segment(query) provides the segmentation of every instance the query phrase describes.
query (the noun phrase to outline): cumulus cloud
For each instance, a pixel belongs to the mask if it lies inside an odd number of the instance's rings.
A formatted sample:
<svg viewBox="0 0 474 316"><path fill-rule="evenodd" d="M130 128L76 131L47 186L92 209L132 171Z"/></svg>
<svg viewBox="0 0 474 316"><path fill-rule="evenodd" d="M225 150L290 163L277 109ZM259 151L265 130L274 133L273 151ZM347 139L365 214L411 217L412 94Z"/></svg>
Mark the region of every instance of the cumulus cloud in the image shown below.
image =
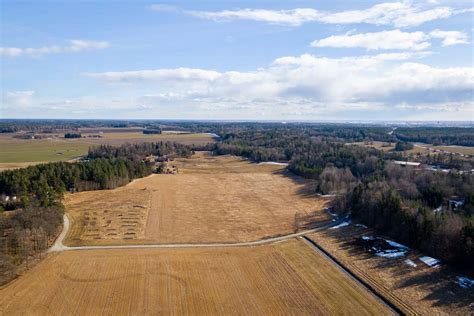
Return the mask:
<svg viewBox="0 0 474 316"><path fill-rule="evenodd" d="M468 35L465 33L457 31L444 31L437 29L431 32L430 31L430 36L436 38L442 39L442 45L444 46L448 46L460 44L467 44L469 43L468 39Z"/></svg>
<svg viewBox="0 0 474 316"><path fill-rule="evenodd" d="M73 53L85 51L92 50L104 49L109 47L109 43L105 41L100 41L80 40L76 39L69 41L69 45L65 46L59 46L55 45L51 46L45 46L37 48L28 48L6 47L0 47L0 56L11 57L27 56L30 57L40 57L44 55L64 53Z"/></svg>
<svg viewBox="0 0 474 316"><path fill-rule="evenodd" d="M422 50L430 47L429 36L422 32L405 32L398 30L393 30L389 31L385 31L369 33L363 33L355 34L347 33L343 35L335 35L320 40L316 40L311 43L311 47L325 47L348 48L360 47L369 50L389 49L410 50Z"/></svg>
<svg viewBox="0 0 474 316"><path fill-rule="evenodd" d="M281 113L295 108L305 113L323 111L342 111L358 109L371 110L395 107L401 104L413 106L431 104L434 108L442 104L443 108L457 109L472 106L472 88L474 84L473 67L436 68L411 60L423 56L429 52L403 52L368 56L337 58L318 57L307 54L299 56L287 56L276 59L268 67L246 72L229 71L225 72L204 69L188 68L164 69L85 74L103 81L113 83L126 81L132 90L135 82L137 87L143 87L144 81L150 84L150 93L140 98L139 102L143 108L151 108L155 105L172 104L230 109L242 108L248 106L253 109L264 109Z"/></svg>
<svg viewBox="0 0 474 316"><path fill-rule="evenodd" d="M473 9L454 10L452 7L442 6L429 7L421 6L416 6L406 0L402 2L390 2L378 4L365 9L355 10L348 10L336 12L322 11L311 8L299 8L287 10L252 9L248 8L232 10L212 11L205 11L179 10L173 7L175 11L179 11L192 16L199 18L217 21L242 20L249 20L273 24L292 26L299 26L305 23L312 22L316 22L330 24L357 24L361 23L377 25L392 25L396 27L411 27L420 25L427 22L450 17L457 14L468 12ZM158 11L169 11L169 6L158 5L154 5L149 8Z"/></svg>

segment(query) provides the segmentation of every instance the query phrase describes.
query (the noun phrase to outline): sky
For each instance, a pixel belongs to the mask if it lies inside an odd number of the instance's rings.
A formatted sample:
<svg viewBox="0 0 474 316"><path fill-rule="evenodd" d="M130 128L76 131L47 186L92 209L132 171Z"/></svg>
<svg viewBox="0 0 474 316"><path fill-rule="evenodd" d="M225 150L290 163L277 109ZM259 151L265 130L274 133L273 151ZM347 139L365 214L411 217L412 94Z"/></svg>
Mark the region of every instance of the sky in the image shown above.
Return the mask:
<svg viewBox="0 0 474 316"><path fill-rule="evenodd" d="M332 121L336 120L389 121L474 121L473 20L473 4L471 0L375 1L268 1L157 1L14 1L0 0L0 95L0 118L131 119L244 120L277 120Z"/></svg>

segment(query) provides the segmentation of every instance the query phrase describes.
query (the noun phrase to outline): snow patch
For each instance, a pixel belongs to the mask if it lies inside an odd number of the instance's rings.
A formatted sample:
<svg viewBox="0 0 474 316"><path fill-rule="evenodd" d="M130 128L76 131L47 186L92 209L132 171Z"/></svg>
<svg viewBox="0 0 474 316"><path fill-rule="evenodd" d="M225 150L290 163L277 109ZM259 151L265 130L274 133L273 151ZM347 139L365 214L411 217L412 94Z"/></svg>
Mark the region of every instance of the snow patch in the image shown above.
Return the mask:
<svg viewBox="0 0 474 316"><path fill-rule="evenodd" d="M213 133L204 133L211 136L215 138L221 138L221 136L217 134Z"/></svg>
<svg viewBox="0 0 474 316"><path fill-rule="evenodd" d="M419 258L419 260L420 260L427 265L434 268L439 267L439 265L441 262L437 259L427 256L424 256Z"/></svg>
<svg viewBox="0 0 474 316"><path fill-rule="evenodd" d="M474 280L468 279L470 278L458 276L457 279L457 284L461 287L467 289L473 287L474 287Z"/></svg>
<svg viewBox="0 0 474 316"><path fill-rule="evenodd" d="M409 249L409 248L403 245L390 240L385 239L380 237L368 236L363 236L359 238L366 250L375 255L380 257L391 258L395 258L405 256Z"/></svg>
<svg viewBox="0 0 474 316"><path fill-rule="evenodd" d="M407 251L389 250L385 250L381 252L377 252L376 255L381 257L390 258L395 258L405 256L406 252Z"/></svg>
<svg viewBox="0 0 474 316"><path fill-rule="evenodd" d="M259 165L275 165L288 166L288 163L282 162L275 162L270 161L266 162L260 162Z"/></svg>
<svg viewBox="0 0 474 316"><path fill-rule="evenodd" d="M369 228L365 225L363 224L356 224L357 227L365 228Z"/></svg>
<svg viewBox="0 0 474 316"><path fill-rule="evenodd" d="M336 229L350 225L350 221L345 221L341 223L340 224L330 228L331 229Z"/></svg>
<svg viewBox="0 0 474 316"><path fill-rule="evenodd" d="M327 208L323 208L332 216L335 217L339 216L331 210L333 209L331 208L325 207Z"/></svg>
<svg viewBox="0 0 474 316"><path fill-rule="evenodd" d="M337 196L334 194L319 194L320 197L327 198L331 198Z"/></svg>
<svg viewBox="0 0 474 316"><path fill-rule="evenodd" d="M394 247L407 250L408 248L409 250L409 248L403 245L390 240L385 239L386 242L390 245Z"/></svg>
<svg viewBox="0 0 474 316"><path fill-rule="evenodd" d="M412 267L417 267L417 265L414 261L410 259L406 259L405 261L404 259L404 263Z"/></svg>

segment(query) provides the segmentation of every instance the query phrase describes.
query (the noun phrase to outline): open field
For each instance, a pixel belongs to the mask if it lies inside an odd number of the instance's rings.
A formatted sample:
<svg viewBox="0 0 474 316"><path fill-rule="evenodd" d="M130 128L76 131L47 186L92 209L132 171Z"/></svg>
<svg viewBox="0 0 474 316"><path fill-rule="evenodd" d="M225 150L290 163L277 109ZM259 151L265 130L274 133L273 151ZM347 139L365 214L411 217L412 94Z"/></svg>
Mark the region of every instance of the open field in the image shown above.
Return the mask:
<svg viewBox="0 0 474 316"><path fill-rule="evenodd" d="M199 315L260 314L326 315L330 314L361 315L386 315L392 313L368 292L339 270L331 263L300 240L292 240L265 246L227 249L158 249L71 251L52 255L16 281L0 290L0 314L8 315L25 314L91 315L103 314L128 315L147 314L190 314Z"/></svg>
<svg viewBox="0 0 474 316"><path fill-rule="evenodd" d="M474 156L474 147L464 146L436 146L429 144L416 143L414 148L404 152L414 154L418 153L427 154L436 150L445 152L458 154L469 155ZM361 142L347 143L347 145L356 145L363 146L369 148L374 148L385 151L392 151L395 147L395 143L391 143L376 141L369 142Z"/></svg>
<svg viewBox="0 0 474 316"><path fill-rule="evenodd" d="M282 171L282 166L254 164L242 159L233 157L209 157L198 155L190 159L180 159L174 162L179 168L179 174L158 174L134 181L126 186L112 190L92 191L66 195L65 202L66 210L71 220L72 228L66 242L69 246L86 245L132 243L197 243L250 241L294 232L295 213L308 216L308 220L319 221L328 220L328 214L322 210L327 200L305 193L311 182Z"/></svg>
<svg viewBox="0 0 474 316"><path fill-rule="evenodd" d="M21 162L17 163L0 163L0 172L5 170L9 170L14 169L23 168L34 165L42 163L43 162Z"/></svg>
<svg viewBox="0 0 474 316"><path fill-rule="evenodd" d="M16 167L18 163L38 162L66 161L87 154L88 148L92 146L101 144L118 145L126 143L156 142L163 141L168 141L179 142L185 144L205 144L214 141L213 136L206 134L167 134L145 135L140 132L121 131L123 132L106 132L101 134L102 138L91 138L67 139L62 138L63 134L59 135L50 135L50 139L22 139L12 138L13 134L0 134L0 163L3 169L12 168ZM90 135L84 132L83 136Z"/></svg>
<svg viewBox="0 0 474 316"><path fill-rule="evenodd" d="M368 148L374 148L385 151L390 151L394 149L395 147L395 143L392 142L392 143L377 141L372 141L368 142L359 142L347 143L347 145L357 145L362 146Z"/></svg>
<svg viewBox="0 0 474 316"><path fill-rule="evenodd" d="M469 155L474 156L474 147L464 146L436 146L429 144L415 144L417 145L414 149L416 148L418 151L425 152L429 152L428 148L432 150L431 151L435 150L442 151L450 153L454 153L458 154Z"/></svg>
<svg viewBox="0 0 474 316"><path fill-rule="evenodd" d="M12 163L12 167L16 163L39 162L66 161L79 156L85 155L89 147L89 144L79 143L72 143L62 139L49 139L29 140L0 137L0 163Z"/></svg>

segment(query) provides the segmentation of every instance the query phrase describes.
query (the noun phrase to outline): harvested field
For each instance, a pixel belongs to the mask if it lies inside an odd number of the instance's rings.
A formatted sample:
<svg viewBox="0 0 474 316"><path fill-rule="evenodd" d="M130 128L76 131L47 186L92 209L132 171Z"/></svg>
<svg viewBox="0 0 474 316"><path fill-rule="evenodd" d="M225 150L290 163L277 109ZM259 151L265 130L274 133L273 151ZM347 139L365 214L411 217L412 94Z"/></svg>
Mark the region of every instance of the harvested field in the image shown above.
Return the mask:
<svg viewBox="0 0 474 316"><path fill-rule="evenodd" d="M70 246L81 245L112 244L122 240L124 235L108 236L106 223L111 221L117 223L111 216L118 216L116 212L122 214L121 225L125 223L123 216L136 216L137 211L141 214L133 219L134 231L137 235L129 235L128 242L147 243L193 243L250 241L294 232L296 212L307 222L328 220L329 216L323 209L327 200L308 193L313 183L284 171L282 166L268 165L258 165L236 157L208 157L201 154L189 159L180 159L174 162L178 166L179 174L160 174L137 180L124 187L113 190L93 191L67 195L65 202L67 212L71 217L73 229L65 243ZM86 235L88 230L81 227L92 213L96 218L94 236Z"/></svg>
<svg viewBox="0 0 474 316"><path fill-rule="evenodd" d="M146 222L150 207L151 195L151 190L126 190L120 188L116 190L109 190L107 198L90 200L87 192L74 194L72 200L70 194L66 198L69 214L80 214L80 216L70 216L72 223L72 227L70 235L72 241L90 241L103 239L114 240L125 240L144 239L144 234Z"/></svg>
<svg viewBox="0 0 474 316"><path fill-rule="evenodd" d="M473 303L472 289L464 289L458 286L455 282L457 275L446 267L438 268L430 268L417 259L422 255L412 250L408 255L397 258L384 258L371 254L364 249L360 249L354 244L354 240L362 235L373 236L375 232L366 228L351 225L339 229L329 230L309 234L308 236L316 242L354 273L395 304L407 314L416 313L423 315L467 315L472 314L472 307L468 306ZM417 266L413 268L404 261L409 259Z"/></svg>
<svg viewBox="0 0 474 316"><path fill-rule="evenodd" d="M289 241L266 246L226 249L160 249L73 251L52 255L16 281L0 290L0 314L8 315L23 314L93 315L101 314L130 315L145 314L186 314L203 315L256 314L260 315L275 314L314 315L342 314L349 315L387 315L391 312L375 298L302 241L294 239Z"/></svg>

